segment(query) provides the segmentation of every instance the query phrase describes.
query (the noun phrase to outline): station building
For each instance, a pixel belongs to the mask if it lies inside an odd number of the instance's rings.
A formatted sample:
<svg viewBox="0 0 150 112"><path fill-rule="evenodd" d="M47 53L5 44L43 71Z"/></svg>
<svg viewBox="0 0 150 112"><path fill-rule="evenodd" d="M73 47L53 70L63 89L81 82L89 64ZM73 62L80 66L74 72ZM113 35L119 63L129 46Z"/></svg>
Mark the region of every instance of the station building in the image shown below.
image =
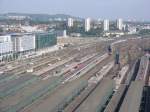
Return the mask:
<svg viewBox="0 0 150 112"><path fill-rule="evenodd" d="M0 60L4 60L1 58L6 57L8 57L8 55L12 55L11 59L12 58L15 59L19 57L17 56L21 56L27 54L33 53L39 50L43 49L48 48L57 44L57 37L55 33L51 32L44 32L42 33L15 33L7 35L1 36L0 37Z"/></svg>

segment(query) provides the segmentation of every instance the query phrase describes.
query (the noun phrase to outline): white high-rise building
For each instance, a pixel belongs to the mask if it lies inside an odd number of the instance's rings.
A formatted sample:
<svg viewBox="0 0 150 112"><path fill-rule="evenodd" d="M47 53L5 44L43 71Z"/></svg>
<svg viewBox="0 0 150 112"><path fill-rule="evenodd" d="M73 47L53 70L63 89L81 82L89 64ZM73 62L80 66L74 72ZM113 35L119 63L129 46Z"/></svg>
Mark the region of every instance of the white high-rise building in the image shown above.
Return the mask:
<svg viewBox="0 0 150 112"><path fill-rule="evenodd" d="M90 31L91 27L91 20L92 19L89 18L85 19L85 30L86 32Z"/></svg>
<svg viewBox="0 0 150 112"><path fill-rule="evenodd" d="M104 20L103 26L104 24L103 28L104 26L104 31L109 31L109 20L105 19L107 20Z"/></svg>
<svg viewBox="0 0 150 112"><path fill-rule="evenodd" d="M75 21L71 18L68 18L68 27L73 27L73 22Z"/></svg>
<svg viewBox="0 0 150 112"><path fill-rule="evenodd" d="M67 31L65 29L63 32L63 37L67 37Z"/></svg>
<svg viewBox="0 0 150 112"><path fill-rule="evenodd" d="M122 19L118 19L117 22L117 28L120 30L122 30L123 26L123 20Z"/></svg>

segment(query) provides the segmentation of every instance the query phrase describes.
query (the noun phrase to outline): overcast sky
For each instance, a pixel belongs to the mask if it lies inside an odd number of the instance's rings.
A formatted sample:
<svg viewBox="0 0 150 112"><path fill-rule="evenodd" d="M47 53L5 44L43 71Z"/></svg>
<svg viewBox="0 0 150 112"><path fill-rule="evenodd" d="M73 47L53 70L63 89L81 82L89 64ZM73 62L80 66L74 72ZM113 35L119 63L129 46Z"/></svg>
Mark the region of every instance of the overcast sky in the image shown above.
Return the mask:
<svg viewBox="0 0 150 112"><path fill-rule="evenodd" d="M127 19L150 20L150 0L0 0L0 13L14 12L33 13L37 13L56 14L69 14L74 16L87 17L98 18L105 19L103 18L113 19L120 18Z"/></svg>

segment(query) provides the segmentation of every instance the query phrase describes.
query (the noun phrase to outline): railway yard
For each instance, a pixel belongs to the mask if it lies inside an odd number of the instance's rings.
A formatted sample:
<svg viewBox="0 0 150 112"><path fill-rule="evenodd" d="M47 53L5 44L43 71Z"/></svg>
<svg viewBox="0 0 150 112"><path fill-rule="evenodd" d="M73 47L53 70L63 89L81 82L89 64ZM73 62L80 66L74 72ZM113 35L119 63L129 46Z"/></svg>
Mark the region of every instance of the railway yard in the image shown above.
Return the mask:
<svg viewBox="0 0 150 112"><path fill-rule="evenodd" d="M150 95L150 51L146 50L150 48L150 39L146 38L128 37L129 38L109 39L99 40L93 39L89 39L89 41L79 39L77 42L73 43L75 41L67 39L67 43L72 42L71 46L41 55L25 59L21 59L13 61L0 64L0 112L150 112L149 104L150 100L149 93ZM111 51L108 50L108 46L111 46ZM61 41L59 42L64 42L65 40Z"/></svg>

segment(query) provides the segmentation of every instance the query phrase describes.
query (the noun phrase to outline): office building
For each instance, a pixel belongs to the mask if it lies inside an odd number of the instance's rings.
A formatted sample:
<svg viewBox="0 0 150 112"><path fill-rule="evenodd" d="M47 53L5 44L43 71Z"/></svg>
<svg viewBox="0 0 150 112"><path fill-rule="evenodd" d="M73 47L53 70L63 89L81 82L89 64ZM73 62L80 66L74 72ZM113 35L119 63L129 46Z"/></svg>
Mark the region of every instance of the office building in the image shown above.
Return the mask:
<svg viewBox="0 0 150 112"><path fill-rule="evenodd" d="M45 32L43 33L37 33L35 34L36 38L35 40L36 46L36 50L37 50L50 47L56 45L57 43L57 37L55 33L51 33L47 32L48 33Z"/></svg>
<svg viewBox="0 0 150 112"><path fill-rule="evenodd" d="M13 48L13 52L18 53L29 51L36 49L35 48L35 35L31 33L27 34L21 33L19 34L12 34L11 37L12 35Z"/></svg>
<svg viewBox="0 0 150 112"><path fill-rule="evenodd" d="M6 54L8 54L12 52L12 45L11 36L10 35L6 35L4 36L0 36L0 56Z"/></svg>

